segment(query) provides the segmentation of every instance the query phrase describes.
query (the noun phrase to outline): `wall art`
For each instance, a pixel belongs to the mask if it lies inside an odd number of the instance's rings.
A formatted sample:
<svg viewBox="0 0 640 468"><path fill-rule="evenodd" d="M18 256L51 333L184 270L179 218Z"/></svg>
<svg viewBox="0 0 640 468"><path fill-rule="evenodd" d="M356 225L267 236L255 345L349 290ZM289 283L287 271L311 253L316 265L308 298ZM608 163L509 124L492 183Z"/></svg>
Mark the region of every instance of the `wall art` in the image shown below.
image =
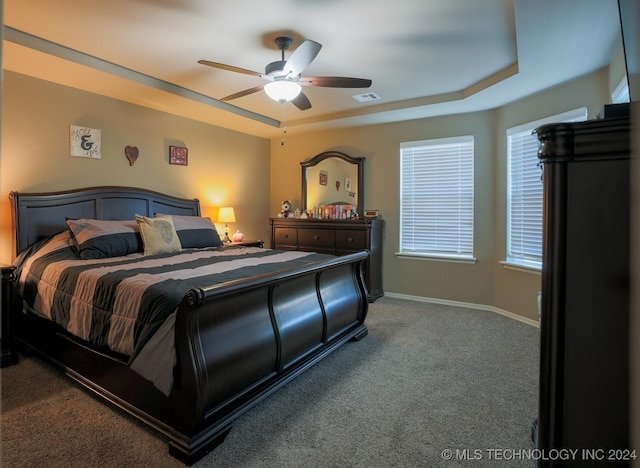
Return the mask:
<svg viewBox="0 0 640 468"><path fill-rule="evenodd" d="M135 163L139 156L139 151L137 147L133 146L126 146L124 152L125 150L125 155L128 161L129 161L129 165L131 166Z"/></svg>
<svg viewBox="0 0 640 468"><path fill-rule="evenodd" d="M319 184L322 185L327 186L328 184L328 172L324 171L320 171L319 176Z"/></svg>
<svg viewBox="0 0 640 468"><path fill-rule="evenodd" d="M96 159L101 159L101 130L85 127L73 125L70 125L70 155L76 157L80 157Z"/></svg>
<svg viewBox="0 0 640 468"><path fill-rule="evenodd" d="M344 188L345 191L351 192L352 188L351 190L352 183L351 185L351 178L349 177L345 177L345 181Z"/></svg>
<svg viewBox="0 0 640 468"><path fill-rule="evenodd" d="M170 146L169 149L169 164L181 165L188 166L188 148L184 147Z"/></svg>

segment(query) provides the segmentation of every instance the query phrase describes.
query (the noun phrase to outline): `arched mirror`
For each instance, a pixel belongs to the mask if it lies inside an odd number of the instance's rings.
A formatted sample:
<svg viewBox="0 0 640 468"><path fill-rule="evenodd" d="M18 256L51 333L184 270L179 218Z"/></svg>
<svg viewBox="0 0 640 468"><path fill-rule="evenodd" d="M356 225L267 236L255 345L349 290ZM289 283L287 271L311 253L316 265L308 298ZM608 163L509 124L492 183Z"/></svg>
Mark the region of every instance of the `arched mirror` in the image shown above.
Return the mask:
<svg viewBox="0 0 640 468"><path fill-rule="evenodd" d="M319 154L307 160L300 163L302 167L302 184L301 205L303 209L311 210L316 206L342 203L355 206L359 215L362 216L364 199L363 192L363 171L364 157L353 157L337 151L328 151Z"/></svg>

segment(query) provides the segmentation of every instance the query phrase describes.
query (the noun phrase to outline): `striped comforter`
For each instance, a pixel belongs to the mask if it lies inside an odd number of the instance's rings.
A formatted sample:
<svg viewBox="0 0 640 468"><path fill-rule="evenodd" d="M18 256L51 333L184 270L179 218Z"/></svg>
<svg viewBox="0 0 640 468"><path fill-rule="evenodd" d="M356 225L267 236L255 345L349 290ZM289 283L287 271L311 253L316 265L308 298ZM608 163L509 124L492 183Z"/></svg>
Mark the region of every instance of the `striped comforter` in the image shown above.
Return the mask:
<svg viewBox="0 0 640 468"><path fill-rule="evenodd" d="M25 310L54 321L74 335L95 345L128 356L131 362L153 335L174 311L189 288L202 287L325 260L329 255L295 251L287 252L256 248L213 248L184 250L178 253L147 256L138 253L120 257L86 260L79 259L69 246L69 233L64 231L18 258L18 289Z"/></svg>

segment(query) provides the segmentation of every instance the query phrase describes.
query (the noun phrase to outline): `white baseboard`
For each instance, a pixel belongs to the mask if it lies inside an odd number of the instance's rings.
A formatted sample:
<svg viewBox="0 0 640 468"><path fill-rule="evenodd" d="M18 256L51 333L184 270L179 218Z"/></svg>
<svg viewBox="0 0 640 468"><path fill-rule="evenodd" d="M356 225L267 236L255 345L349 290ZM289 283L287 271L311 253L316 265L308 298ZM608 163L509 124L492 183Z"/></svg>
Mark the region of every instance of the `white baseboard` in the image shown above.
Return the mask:
<svg viewBox="0 0 640 468"><path fill-rule="evenodd" d="M385 292L385 296L390 297L411 300L421 302L427 302L431 303L455 306L473 309L490 311L510 318L535 327L539 329L539 321L534 320L496 307L487 305L448 300L419 296L408 295Z"/></svg>

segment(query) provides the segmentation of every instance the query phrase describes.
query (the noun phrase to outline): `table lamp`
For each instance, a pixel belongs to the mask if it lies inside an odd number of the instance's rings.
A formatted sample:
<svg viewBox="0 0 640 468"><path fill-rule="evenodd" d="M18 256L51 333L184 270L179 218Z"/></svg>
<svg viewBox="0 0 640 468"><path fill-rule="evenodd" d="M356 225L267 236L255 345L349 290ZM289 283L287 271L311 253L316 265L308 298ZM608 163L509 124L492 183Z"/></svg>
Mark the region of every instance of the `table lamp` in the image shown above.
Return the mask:
<svg viewBox="0 0 640 468"><path fill-rule="evenodd" d="M224 244L232 242L228 235L229 231L228 223L236 222L235 215L233 207L220 207L218 214L218 223L225 223L224 233L225 235L223 239Z"/></svg>

